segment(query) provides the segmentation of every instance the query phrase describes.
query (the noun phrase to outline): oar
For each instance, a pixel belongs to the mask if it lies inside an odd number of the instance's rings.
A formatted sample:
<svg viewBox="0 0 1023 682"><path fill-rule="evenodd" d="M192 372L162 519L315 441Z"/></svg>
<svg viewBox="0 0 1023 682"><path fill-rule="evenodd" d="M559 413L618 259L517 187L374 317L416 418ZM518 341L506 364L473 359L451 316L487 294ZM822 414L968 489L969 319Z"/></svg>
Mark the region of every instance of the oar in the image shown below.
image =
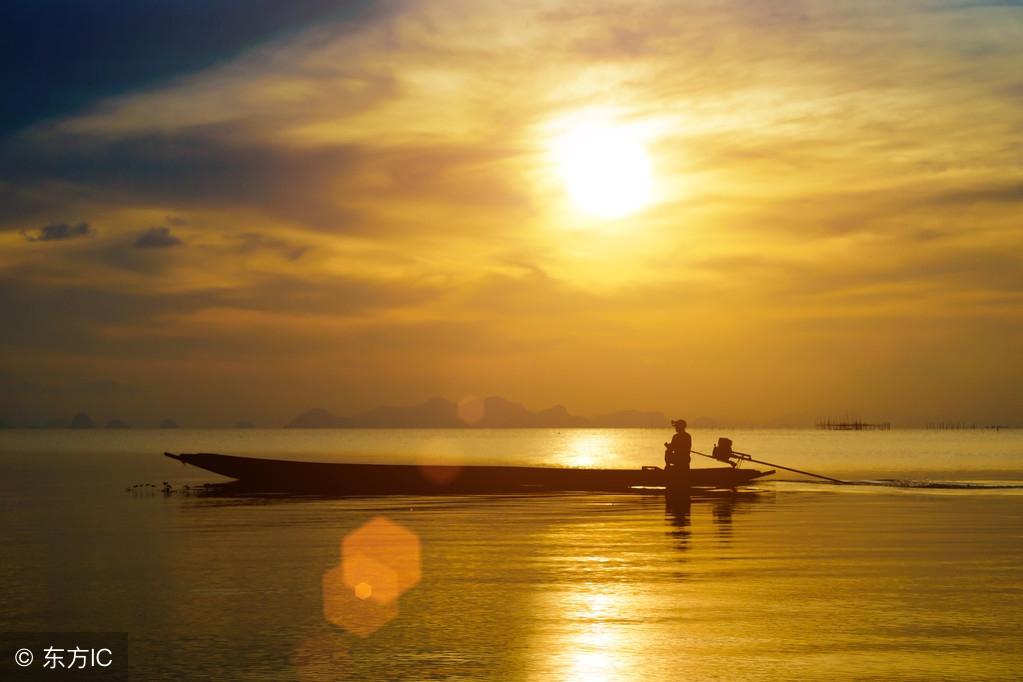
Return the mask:
<svg viewBox="0 0 1023 682"><path fill-rule="evenodd" d="M733 451L733 454L738 455L741 460L755 462L804 475L818 478L830 481L839 484L846 484L848 482L818 474L776 464L754 458L748 454L736 451ZM698 451L692 450L693 453L719 461L719 459Z"/></svg>

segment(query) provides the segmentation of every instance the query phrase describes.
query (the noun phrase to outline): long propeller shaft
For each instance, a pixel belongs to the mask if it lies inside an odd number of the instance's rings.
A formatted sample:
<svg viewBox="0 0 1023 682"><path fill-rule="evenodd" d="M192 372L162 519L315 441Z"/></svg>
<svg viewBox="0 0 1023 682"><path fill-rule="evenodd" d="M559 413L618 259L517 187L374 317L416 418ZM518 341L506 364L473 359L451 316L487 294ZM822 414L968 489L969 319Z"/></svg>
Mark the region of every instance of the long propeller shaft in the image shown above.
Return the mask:
<svg viewBox="0 0 1023 682"><path fill-rule="evenodd" d="M847 482L842 480L830 477L769 462L755 458L749 454L736 451L732 453L742 460L754 462L808 476L818 478L839 484L847 484ZM724 461L709 455L692 449L693 453L719 461Z"/></svg>

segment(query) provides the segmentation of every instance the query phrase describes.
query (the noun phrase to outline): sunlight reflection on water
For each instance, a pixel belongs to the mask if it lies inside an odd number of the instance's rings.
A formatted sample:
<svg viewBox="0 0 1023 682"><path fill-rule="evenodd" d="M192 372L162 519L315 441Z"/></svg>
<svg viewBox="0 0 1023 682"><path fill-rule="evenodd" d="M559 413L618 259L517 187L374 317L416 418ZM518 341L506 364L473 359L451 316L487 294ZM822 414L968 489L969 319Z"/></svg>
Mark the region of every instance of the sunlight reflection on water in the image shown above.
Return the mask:
<svg viewBox="0 0 1023 682"><path fill-rule="evenodd" d="M617 450L618 443L611 433L592 433L583 431L570 433L565 441L554 453L552 464L561 466L590 468L613 467L616 462L621 461L621 455Z"/></svg>

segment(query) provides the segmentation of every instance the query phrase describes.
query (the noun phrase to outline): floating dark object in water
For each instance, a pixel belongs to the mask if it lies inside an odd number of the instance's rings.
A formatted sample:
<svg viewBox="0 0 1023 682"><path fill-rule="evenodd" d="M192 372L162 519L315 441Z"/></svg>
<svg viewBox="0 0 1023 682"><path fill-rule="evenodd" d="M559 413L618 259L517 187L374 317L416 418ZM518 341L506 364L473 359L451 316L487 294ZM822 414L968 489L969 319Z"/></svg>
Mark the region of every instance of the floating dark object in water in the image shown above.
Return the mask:
<svg viewBox="0 0 1023 682"><path fill-rule="evenodd" d="M744 485L775 472L727 467L713 468L694 468L680 476L671 476L659 467L644 467L640 469L598 469L502 466L436 466L305 462L232 456L212 453L175 454L167 452L165 456L240 481L252 489L267 492L290 492L320 494L419 494L532 492L551 491L622 491L665 488L696 488L727 489Z"/></svg>

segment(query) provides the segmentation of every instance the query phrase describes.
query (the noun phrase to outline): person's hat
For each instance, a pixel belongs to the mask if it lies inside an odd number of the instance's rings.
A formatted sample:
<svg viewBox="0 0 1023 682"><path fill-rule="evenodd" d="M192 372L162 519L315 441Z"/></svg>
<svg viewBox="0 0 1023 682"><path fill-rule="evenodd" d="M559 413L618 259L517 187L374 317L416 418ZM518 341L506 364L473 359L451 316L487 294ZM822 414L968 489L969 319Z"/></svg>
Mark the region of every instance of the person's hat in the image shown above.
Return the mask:
<svg viewBox="0 0 1023 682"><path fill-rule="evenodd" d="M677 428L677 427L682 426L680 427L685 428L687 426L687 422L683 419L680 419L676 420L671 420L671 425Z"/></svg>

